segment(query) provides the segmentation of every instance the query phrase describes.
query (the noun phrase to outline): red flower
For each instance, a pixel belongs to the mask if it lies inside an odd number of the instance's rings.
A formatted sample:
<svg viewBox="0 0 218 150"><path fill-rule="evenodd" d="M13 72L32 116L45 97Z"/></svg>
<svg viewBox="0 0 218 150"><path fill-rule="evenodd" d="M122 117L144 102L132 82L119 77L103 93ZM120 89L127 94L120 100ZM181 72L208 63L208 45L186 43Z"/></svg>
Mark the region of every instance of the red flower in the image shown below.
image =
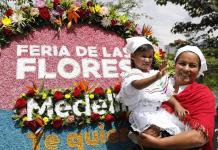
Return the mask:
<svg viewBox="0 0 218 150"><path fill-rule="evenodd" d="M165 57L166 52L161 49L159 49L161 59L164 59Z"/></svg>
<svg viewBox="0 0 218 150"><path fill-rule="evenodd" d="M41 118L37 118L37 119L31 121L27 121L24 123L26 127L27 126L32 132L36 132L38 128L42 127L44 124L43 120Z"/></svg>
<svg viewBox="0 0 218 150"><path fill-rule="evenodd" d="M38 8L39 10L39 15L45 20L49 20L51 16L50 15L49 11L47 7L42 7L44 8Z"/></svg>
<svg viewBox="0 0 218 150"><path fill-rule="evenodd" d="M112 19L111 22L112 26L115 26L118 22L118 20L114 19Z"/></svg>
<svg viewBox="0 0 218 150"><path fill-rule="evenodd" d="M90 10L89 10L80 9L76 11L81 18L87 18L89 16L90 12Z"/></svg>
<svg viewBox="0 0 218 150"><path fill-rule="evenodd" d="M105 117L105 122L108 123L115 121L115 117L111 114L107 114Z"/></svg>
<svg viewBox="0 0 218 150"><path fill-rule="evenodd" d="M90 117L92 118L90 119L94 122L96 122L100 119L100 115L96 113L92 113Z"/></svg>
<svg viewBox="0 0 218 150"><path fill-rule="evenodd" d="M87 6L90 7L94 6L93 2L89 1L88 3L87 1Z"/></svg>
<svg viewBox="0 0 218 150"><path fill-rule="evenodd" d="M5 13L6 16L8 17L12 15L13 13L13 11L10 7Z"/></svg>
<svg viewBox="0 0 218 150"><path fill-rule="evenodd" d="M58 120L54 120L52 126L57 129L60 129L61 128L63 124L63 120L61 119L56 119Z"/></svg>
<svg viewBox="0 0 218 150"><path fill-rule="evenodd" d="M105 94L104 91L105 90L101 87L97 87L96 89L95 87L94 93L102 96Z"/></svg>
<svg viewBox="0 0 218 150"><path fill-rule="evenodd" d="M57 90L54 94L54 100L57 102L61 100L63 100L64 96L62 92L58 91Z"/></svg>
<svg viewBox="0 0 218 150"><path fill-rule="evenodd" d="M18 98L20 99L17 99L15 106L16 109L20 109L27 106L27 100L23 98Z"/></svg>
<svg viewBox="0 0 218 150"><path fill-rule="evenodd" d="M60 4L60 0L53 0L53 4L56 6Z"/></svg>
<svg viewBox="0 0 218 150"><path fill-rule="evenodd" d="M81 95L81 89L79 87L75 87L73 92L73 96L77 98Z"/></svg>
<svg viewBox="0 0 218 150"><path fill-rule="evenodd" d="M114 86L114 93L119 93L121 89L121 85L122 84L118 83Z"/></svg>
<svg viewBox="0 0 218 150"><path fill-rule="evenodd" d="M6 36L10 36L12 33L12 29L8 27L4 28L3 27L3 32Z"/></svg>
<svg viewBox="0 0 218 150"><path fill-rule="evenodd" d="M29 97L33 97L35 95L35 91L32 89L28 91L26 95Z"/></svg>
<svg viewBox="0 0 218 150"><path fill-rule="evenodd" d="M25 126L27 126L32 132L36 132L37 128L38 128L36 123L35 120L31 120L33 121L27 121L25 122Z"/></svg>

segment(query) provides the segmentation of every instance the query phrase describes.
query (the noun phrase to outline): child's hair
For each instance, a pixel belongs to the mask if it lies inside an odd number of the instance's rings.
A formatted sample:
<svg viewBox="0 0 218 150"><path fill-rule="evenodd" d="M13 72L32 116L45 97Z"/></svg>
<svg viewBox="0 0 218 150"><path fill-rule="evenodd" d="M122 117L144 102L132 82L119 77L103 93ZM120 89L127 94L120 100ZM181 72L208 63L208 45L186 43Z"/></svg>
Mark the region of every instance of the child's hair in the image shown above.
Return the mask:
<svg viewBox="0 0 218 150"><path fill-rule="evenodd" d="M154 49L152 45L148 44L144 44L142 45L136 49L134 53L133 54L140 52L146 51L149 50L153 50L154 52ZM153 59L152 63L151 68L156 69L157 69L155 66L155 60ZM131 68L135 68L135 64L133 60L131 58Z"/></svg>

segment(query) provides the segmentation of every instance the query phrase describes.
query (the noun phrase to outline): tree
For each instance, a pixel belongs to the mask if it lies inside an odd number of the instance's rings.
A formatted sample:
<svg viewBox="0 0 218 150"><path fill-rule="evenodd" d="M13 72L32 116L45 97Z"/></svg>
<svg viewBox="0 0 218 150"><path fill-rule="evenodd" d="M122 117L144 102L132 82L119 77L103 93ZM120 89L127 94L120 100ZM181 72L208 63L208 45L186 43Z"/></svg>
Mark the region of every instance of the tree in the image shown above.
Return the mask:
<svg viewBox="0 0 218 150"><path fill-rule="evenodd" d="M211 1L205 0L155 0L156 4L161 5L165 5L169 2L174 3L174 4L183 6L186 11L188 11L189 15L194 18L197 17L201 18L199 23L194 23L190 21L188 22L177 22L171 31L174 33L180 33L191 34L192 36L191 40L195 42L199 42L203 43L204 46L209 47L218 47L218 36L213 34L218 28L218 4L217 0L209 0ZM200 32L204 31L204 33L203 34Z"/></svg>

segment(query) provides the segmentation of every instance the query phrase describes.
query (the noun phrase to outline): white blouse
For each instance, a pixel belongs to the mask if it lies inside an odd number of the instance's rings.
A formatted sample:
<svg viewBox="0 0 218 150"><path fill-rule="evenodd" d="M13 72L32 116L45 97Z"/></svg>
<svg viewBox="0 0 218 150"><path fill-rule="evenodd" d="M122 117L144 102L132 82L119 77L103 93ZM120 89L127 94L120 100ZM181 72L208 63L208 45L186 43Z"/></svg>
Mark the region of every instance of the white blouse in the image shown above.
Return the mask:
<svg viewBox="0 0 218 150"><path fill-rule="evenodd" d="M143 72L137 68L133 68L135 69L132 69L124 75L121 90L117 96L117 100L123 104L129 107L130 111L131 111L139 106L139 105L143 105L147 106L147 108L156 110L156 108L160 106L163 101L167 101L173 93L174 91L173 85L171 79L166 75L161 78L153 83L147 87L143 89L139 90L133 87L131 83L136 80L145 79L143 78L148 78L158 73L158 70L151 70L148 72Z"/></svg>

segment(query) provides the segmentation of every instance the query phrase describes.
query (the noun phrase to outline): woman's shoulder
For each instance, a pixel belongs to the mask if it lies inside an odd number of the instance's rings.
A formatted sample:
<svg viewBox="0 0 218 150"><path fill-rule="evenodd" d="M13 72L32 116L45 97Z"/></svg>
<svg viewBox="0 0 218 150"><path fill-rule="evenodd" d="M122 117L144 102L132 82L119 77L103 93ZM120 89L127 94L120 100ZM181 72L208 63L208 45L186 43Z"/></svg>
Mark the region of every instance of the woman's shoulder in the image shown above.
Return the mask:
<svg viewBox="0 0 218 150"><path fill-rule="evenodd" d="M201 83L194 82L188 86L187 86L186 90L187 88L187 90L196 91L195 93L206 95L209 95L214 96L214 94L212 90L207 86Z"/></svg>
<svg viewBox="0 0 218 150"><path fill-rule="evenodd" d="M193 83L189 85L193 88L199 88L201 90L207 90L211 91L208 86L205 85L201 83L193 82Z"/></svg>

